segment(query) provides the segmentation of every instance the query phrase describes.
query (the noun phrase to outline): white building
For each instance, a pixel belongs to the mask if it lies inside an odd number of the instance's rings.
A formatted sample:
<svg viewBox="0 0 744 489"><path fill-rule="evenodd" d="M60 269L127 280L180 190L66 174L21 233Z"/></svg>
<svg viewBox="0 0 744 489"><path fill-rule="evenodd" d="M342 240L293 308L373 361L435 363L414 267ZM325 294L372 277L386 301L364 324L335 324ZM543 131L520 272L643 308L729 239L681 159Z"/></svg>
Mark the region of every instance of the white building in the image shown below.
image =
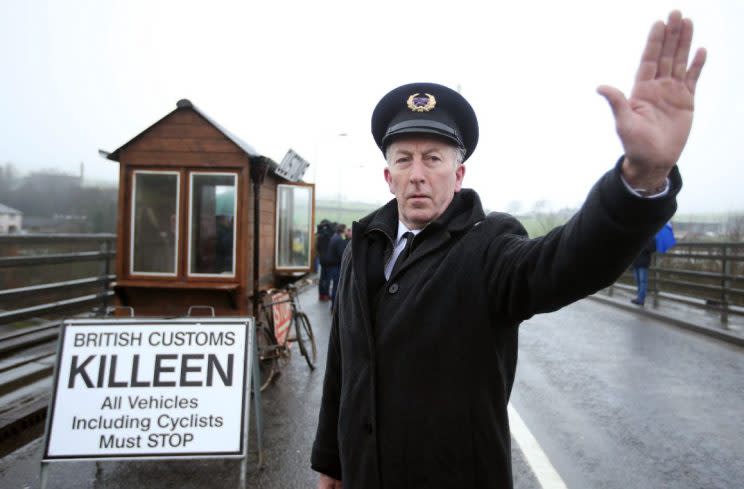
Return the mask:
<svg viewBox="0 0 744 489"><path fill-rule="evenodd" d="M14 233L22 230L22 212L4 205L0 203L0 234Z"/></svg>

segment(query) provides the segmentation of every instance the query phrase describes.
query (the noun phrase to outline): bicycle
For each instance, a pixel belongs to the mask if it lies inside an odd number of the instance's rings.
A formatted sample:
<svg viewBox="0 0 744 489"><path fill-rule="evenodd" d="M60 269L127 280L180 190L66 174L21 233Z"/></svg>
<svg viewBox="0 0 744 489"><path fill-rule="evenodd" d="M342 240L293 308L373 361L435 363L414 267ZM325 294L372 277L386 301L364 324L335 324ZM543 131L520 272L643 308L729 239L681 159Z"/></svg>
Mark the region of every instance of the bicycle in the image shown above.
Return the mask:
<svg viewBox="0 0 744 489"><path fill-rule="evenodd" d="M311 371L315 369L317 358L317 347L309 318L299 308L299 289L296 285L290 284L284 289L269 289L260 293L259 306L259 312L256 324L256 336L261 378L260 390L264 391L278 374L278 366L280 360L288 361L291 354L291 344L296 342ZM289 335L293 329L294 336Z"/></svg>

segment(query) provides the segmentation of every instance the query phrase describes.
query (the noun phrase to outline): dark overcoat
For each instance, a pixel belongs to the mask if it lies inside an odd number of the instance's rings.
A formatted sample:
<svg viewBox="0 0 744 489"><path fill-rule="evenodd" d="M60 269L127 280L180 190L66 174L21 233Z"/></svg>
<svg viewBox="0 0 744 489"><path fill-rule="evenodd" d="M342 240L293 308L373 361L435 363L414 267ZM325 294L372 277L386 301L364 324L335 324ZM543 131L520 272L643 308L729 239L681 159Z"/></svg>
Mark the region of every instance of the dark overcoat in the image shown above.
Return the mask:
<svg viewBox="0 0 744 489"><path fill-rule="evenodd" d="M478 196L471 190L461 190L444 213L416 236L410 257L387 281L382 271L397 232L397 207L395 199L354 225L352 243L344 255L338 301L333 317L318 430L312 453L312 468L342 481L344 489L451 488L512 488L510 441L507 407L517 362L518 324L536 313L553 311L611 284L629 265L644 243L673 215L681 180L676 168L670 177L672 191L660 199L643 199L630 194L620 179L619 163L593 187L580 211L566 224L537 239L529 239L519 221L505 214L484 215Z"/></svg>

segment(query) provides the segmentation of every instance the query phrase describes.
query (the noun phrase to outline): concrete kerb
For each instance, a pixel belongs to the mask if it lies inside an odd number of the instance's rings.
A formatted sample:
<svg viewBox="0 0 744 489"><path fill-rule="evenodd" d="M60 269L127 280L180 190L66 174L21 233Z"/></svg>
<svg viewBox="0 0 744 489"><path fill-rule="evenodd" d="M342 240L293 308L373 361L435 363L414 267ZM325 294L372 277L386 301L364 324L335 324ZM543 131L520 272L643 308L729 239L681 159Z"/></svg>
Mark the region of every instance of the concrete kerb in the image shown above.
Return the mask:
<svg viewBox="0 0 744 489"><path fill-rule="evenodd" d="M689 321L684 320L680 318L667 315L657 310L637 306L632 304L626 303L625 299L618 299L604 295L600 292L589 297L590 299L616 307L641 315L662 321L694 332L703 334L735 345L740 347L744 347L744 337L733 332L728 331Z"/></svg>

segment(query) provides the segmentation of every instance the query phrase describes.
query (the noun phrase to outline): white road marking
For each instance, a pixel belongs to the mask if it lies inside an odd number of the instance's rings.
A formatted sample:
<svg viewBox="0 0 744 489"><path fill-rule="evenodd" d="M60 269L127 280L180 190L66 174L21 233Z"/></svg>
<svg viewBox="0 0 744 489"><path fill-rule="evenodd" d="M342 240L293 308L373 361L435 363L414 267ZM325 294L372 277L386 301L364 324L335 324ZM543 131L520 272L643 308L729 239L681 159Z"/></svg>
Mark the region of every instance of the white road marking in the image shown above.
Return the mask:
<svg viewBox="0 0 744 489"><path fill-rule="evenodd" d="M510 403L507 407L508 411L511 434L516 441L538 481L543 489L567 489L566 485L551 463L546 455L513 406Z"/></svg>

